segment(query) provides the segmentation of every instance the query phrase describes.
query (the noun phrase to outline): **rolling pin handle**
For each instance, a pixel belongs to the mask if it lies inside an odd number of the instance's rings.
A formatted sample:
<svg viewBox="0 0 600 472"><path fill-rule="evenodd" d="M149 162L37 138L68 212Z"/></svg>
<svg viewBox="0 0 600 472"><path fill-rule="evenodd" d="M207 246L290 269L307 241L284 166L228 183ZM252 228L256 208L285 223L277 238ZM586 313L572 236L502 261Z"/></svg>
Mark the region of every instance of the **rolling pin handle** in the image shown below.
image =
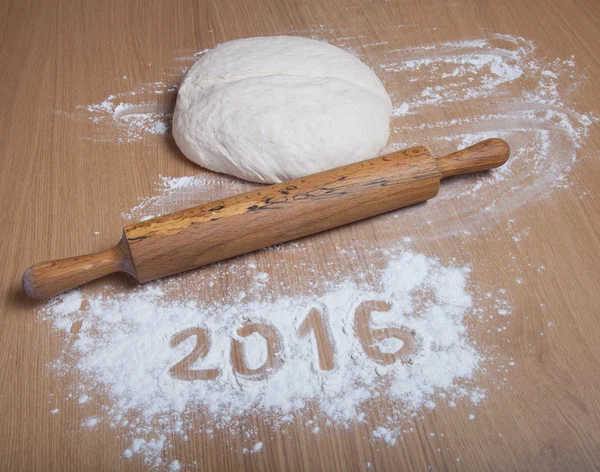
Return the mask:
<svg viewBox="0 0 600 472"><path fill-rule="evenodd" d="M482 141L471 146L441 158L436 159L436 163L441 174L442 179L448 177L469 173L478 172L492 169L501 166L508 160L510 153L510 149L507 143L501 139L495 138Z"/></svg>
<svg viewBox="0 0 600 472"><path fill-rule="evenodd" d="M41 299L52 297L91 281L116 272L125 271L135 276L126 242L122 239L118 245L109 250L92 254L43 262L32 266L23 274L22 283L25 292L31 297Z"/></svg>

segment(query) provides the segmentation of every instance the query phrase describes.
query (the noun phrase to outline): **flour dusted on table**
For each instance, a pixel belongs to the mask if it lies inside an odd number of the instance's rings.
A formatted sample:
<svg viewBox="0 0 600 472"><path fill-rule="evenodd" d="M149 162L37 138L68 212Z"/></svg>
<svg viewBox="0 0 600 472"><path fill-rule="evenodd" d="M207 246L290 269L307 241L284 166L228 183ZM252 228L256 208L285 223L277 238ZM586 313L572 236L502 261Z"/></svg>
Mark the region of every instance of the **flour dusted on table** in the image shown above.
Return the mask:
<svg viewBox="0 0 600 472"><path fill-rule="evenodd" d="M51 364L52 373L74 372L73 392L65 398L53 398L48 410L55 418L70 410L56 402L72 402L89 416L80 424L84 435L108 425L128 440L123 460L140 455L149 465L178 470L186 466L177 460L165 461L164 454L176 439L191 440L195 435L230 434L244 437L241 453L259 453L269 448L269 439L247 420L259 417L279 431L291 424L319 436L329 429L360 424L369 431L365 438L385 447L397 444L430 409L473 404L464 412L466 421L481 421L474 410L486 396L477 379L486 374L486 383L500 389L516 360L499 360L487 351L501 342L510 343L511 308L502 289L479 287L476 273L397 248L399 240L410 243L404 222L416 217L431 228L430 238L444 238L451 234L485 236L489 227L506 222L499 217L569 185L571 168L588 155L585 140L597 118L581 110L570 92L586 83L573 58L546 59L530 40L508 35L489 35L464 41L446 41L414 47L396 47L392 41L367 44L359 37L321 27L302 32L352 51L380 74L393 99L392 130L388 151L424 143L437 153L449 152L489 137L500 136L512 145L511 161L484 176L460 178L443 186L439 198L429 204L379 218L381 254L388 260L385 268L375 264L365 273L348 275L351 262L342 271L334 260L311 268L302 295L283 284L283 261L272 262L284 252L303 269L302 253L320 254L324 239L316 238L274 247L262 265L242 258L199 273L212 275L200 289L197 278L186 284L186 274L122 293L106 288L96 295L83 290L65 294L42 308L42 318L64 337L64 355ZM199 57L192 52L180 58L153 83L137 85L69 113L55 112L65 118L90 120L88 140L122 144L169 135L173 99L183 72ZM192 177L157 176L156 191L122 215L125 220L139 220L252 189L254 185L228 176L200 172ZM211 305L202 302L202 290L229 283L231 277L254 281L243 291ZM334 245L336 255L367 260L376 258L366 241L352 241L351 248ZM516 263L505 268L518 286L527 281L517 253L507 255ZM510 220L505 230L511 243L518 244L528 233ZM189 365L181 362L207 344L205 333L211 339L208 351ZM328 343L316 343L315 330L324 330ZM479 324L477 343L468 336L472 324ZM357 334L356 323L367 319L369 328ZM384 407L387 413L375 416L368 412ZM486 344L478 338L482 333L494 341ZM389 326L385 336L377 337L382 326ZM385 233L393 235L394 241L383 241ZM216 376L213 380L181 378Z"/></svg>
<svg viewBox="0 0 600 472"><path fill-rule="evenodd" d="M96 392L106 391L111 403L102 406L104 412L85 423L90 428L100 421L129 432L131 444L124 455L142 454L150 464L159 465L161 452L173 434L190 437L194 413L206 418L201 433L212 429L241 427L247 414L263 416L274 427L291 421L292 415L306 415L312 405L333 425L344 426L368 422L370 407L382 399L393 407L386 420L373 426L373 438L383 438L388 442L402 434L401 426L414 411L483 392L475 387L464 386L477 372L481 353L468 340L466 322L477 311L468 288L469 269L442 266L439 262L413 252L401 252L377 273L373 285L339 281L315 296L275 296L272 300L206 304L194 295L174 300L168 297L169 285L157 282L115 296L89 295L75 290L55 299L46 310L43 318L65 334L71 354L53 365L54 369L76 369L81 379L78 396L93 399ZM198 330L202 330L207 350L183 370L175 368L198 347ZM372 341L364 337L376 334L388 328L378 339L388 346L375 355L365 349ZM242 346L243 360L233 361L234 340ZM321 325L326 330L320 345L314 333ZM70 333L72 324L84 320L77 335ZM324 353L329 350L333 365L323 365ZM380 355L397 355L391 362L381 362ZM358 326L366 318L368 328L361 333ZM256 453L263 445L247 448ZM259 326L252 333L243 329ZM268 346L275 346L270 359ZM266 290L257 284L256 291Z"/></svg>
<svg viewBox="0 0 600 472"><path fill-rule="evenodd" d="M436 222L436 229L430 237L440 239L455 231L454 218L492 226L498 215L548 196L551 192L572 185L569 176L573 167L591 154L586 146L588 134L597 119L573 99L573 91L589 82L574 58L546 58L532 40L505 34L487 34L482 37L461 41L446 41L420 46L396 47L393 42L365 43L362 38L324 29L303 32L351 51L375 70L392 97L393 105L390 140L383 153L424 143L436 154L441 155L491 137L500 137L511 144L511 159L503 166L483 175L469 176L445 183L438 197L426 209ZM210 51L191 52L187 55L173 58L174 65L160 73L160 80L140 85L132 84L131 91L112 94L95 104L80 106L74 113L57 111L62 117L88 119L94 122L93 133L83 139L123 143L151 137L156 133L168 138L171 127L172 107L182 76L197 59ZM162 214L201 202L251 189L251 184L219 174L205 173L199 170L199 175L175 178L158 176L156 195L140 198L138 205L124 214L125 218L136 220L147 215ZM186 186L180 189L164 184L178 179ZM461 204L448 211L448 200L460 200ZM420 207L403 212L420 214L424 209Z"/></svg>

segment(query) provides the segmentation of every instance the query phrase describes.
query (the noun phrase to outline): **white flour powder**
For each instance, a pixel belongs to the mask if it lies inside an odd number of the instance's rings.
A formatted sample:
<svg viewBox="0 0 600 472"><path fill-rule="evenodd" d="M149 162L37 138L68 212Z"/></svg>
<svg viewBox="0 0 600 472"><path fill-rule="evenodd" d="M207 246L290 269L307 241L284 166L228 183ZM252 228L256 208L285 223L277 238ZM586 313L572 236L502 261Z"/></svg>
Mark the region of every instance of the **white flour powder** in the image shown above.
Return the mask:
<svg viewBox="0 0 600 472"><path fill-rule="evenodd" d="M252 289L258 293L258 301L205 304L198 293L173 300L168 291L173 282L149 284L120 295L91 295L75 290L52 301L44 311L44 319L63 333L70 349L52 366L59 371L77 369L82 384L78 386L79 403L106 391L111 402L102 406L104 415L86 419L85 427L94 427L99 421L128 432L131 442L124 457L141 454L150 465L161 465L163 449L169 446L173 434L190 438L193 412L205 414L205 426L195 433L227 428L234 431L242 426L246 414L257 414L275 426L292 420L295 415L308 413L307 407L315 406L330 424L347 426L368 420L369 405L383 397L392 410L373 427L373 437L393 444L413 412L462 397L478 403L483 393L468 383L477 371L481 356L467 338L466 319L481 319L481 309L475 305L468 288L469 269L442 266L437 261L411 252L403 252L390 260L386 268L373 274L379 280L373 284L335 283L318 296L274 297L268 302L260 294L271 290L258 281ZM176 375L170 369L189 355L196 347L198 327L206 331L208 351ZM232 339L241 345L246 366L232 362ZM331 342L318 346L313 332L321 326ZM237 330L255 324L276 334L250 333ZM390 355L399 349L398 358L390 364L377 360ZM383 344L386 348L374 353L365 349ZM270 364L266 372L247 372L265 365ZM247 450L257 453L263 446L258 443ZM308 422L309 431L319 433L321 429ZM77 334L72 334L73 323L81 324ZM267 345L276 346L269 358ZM182 375L193 376L197 380L182 380ZM394 329L381 335L382 327Z"/></svg>
<svg viewBox="0 0 600 472"><path fill-rule="evenodd" d="M187 176L176 178L159 176L156 185L157 195L139 198L138 203L128 211L121 214L124 219L137 221L186 208L197 202L205 202L227 197L254 189L259 185L220 174L209 173L196 176Z"/></svg>
<svg viewBox="0 0 600 472"><path fill-rule="evenodd" d="M398 248L398 234L411 241L396 212L377 221L394 242L377 239L386 264L372 263L366 273L353 273L333 259L319 266L296 259L294 270L309 274L301 295L285 276L283 260L277 261L279 251L318 251L321 239L293 243L271 249L266 267L240 258L196 275L171 278L116 295L108 288L100 292L74 291L51 301L42 311L43 320L64 336L64 354L51 365L57 374L76 370L78 380L69 398L81 408L97 408L82 424L84 431L108 425L129 439L123 457L141 456L150 465L178 471L186 466L177 460L165 461L165 451L177 440L188 440L199 434L243 434L242 453L258 454L270 444L248 420L259 417L278 430L293 422L316 435L331 427L367 426L371 440L392 446L413 430L414 421L441 403L456 408L458 397L477 406L486 393L476 385L477 376L497 371L503 384L514 359L495 361L484 344L470 339L467 325L490 323L483 331L507 343L511 309L504 299L504 289L490 289L478 300L468 269L443 265L432 259ZM571 184L568 173L586 155L586 138L597 119L581 110L572 99L572 91L587 80L572 58L548 60L538 53L533 42L516 36L498 35L406 48L384 41L367 44L360 38L321 27L292 33L315 36L352 51L378 71L394 101L390 151L422 143L440 155L492 136L507 139L513 150L508 164L482 176L467 176L445 183L437 200L401 212L406 217L426 211L432 237L480 232L498 223L498 216ZM78 107L73 113L55 112L65 118L91 120L95 131L84 139L124 144L156 135L168 137L173 100L182 74L201 53L183 52L156 82L135 86L129 92L110 95L99 103ZM199 170L196 176L174 177L158 176L155 195L143 198L121 216L136 221L255 188L255 184ZM205 291L227 286L234 277L245 289L210 305L202 301ZM334 245L336 256L367 261L377 259L373 249L357 243L353 249ZM507 268L518 285L524 283L524 269L510 251ZM500 219L511 242L518 244L529 231ZM52 403L50 413L60 416L65 410ZM193 351L202 355L186 366L186 359ZM314 330L330 343L317 344ZM536 274L545 267L527 264Z"/></svg>
<svg viewBox="0 0 600 472"><path fill-rule="evenodd" d="M573 58L549 60L537 53L534 42L519 37L495 34L476 40L440 43L435 45L388 50L377 56L384 83L397 83L399 75L408 84L393 94L396 102L393 142L387 151L398 149L419 143L420 139L436 152L447 152L465 147L490 137L501 137L511 145L511 157L507 164L483 176L473 175L447 182L442 186L439 197L432 203L442 209L447 199L461 202L453 206L453 212L440 211L435 215L437 234L443 233L453 226L449 219L493 220L497 212L511 210L545 196L554 189L568 187L570 172L575 162L586 155L582 150L592 124L598 120L590 114L577 111L570 94L586 81L586 75L577 69ZM489 198L482 198L484 189Z"/></svg>
<svg viewBox="0 0 600 472"><path fill-rule="evenodd" d="M423 143L440 156L490 137L501 137L511 144L511 158L507 164L484 175L471 175L445 182L438 197L428 205L428 216L437 222L433 238L445 237L456 229L455 219L478 221L482 226L494 225L498 213L514 209L548 195L552 190L570 186L569 174L576 162L587 156L585 145L590 128L598 119L590 114L579 111L571 96L574 89L586 83L586 75L577 68L574 59L548 59L539 54L532 41L509 35L488 35L483 38L396 49L392 44L364 45L358 37L331 38L327 30L319 29L312 35L349 49L358 44L354 52L377 71L394 101L391 139L385 153ZM162 214L212 198L220 198L254 188L249 183L199 170L199 176L179 178L162 177L157 184L158 195L142 198L133 209L123 214L126 219L138 220L147 215ZM110 125L109 136L122 138L131 134L132 124L141 123L141 127L133 127L135 140L160 129L168 134L170 109L156 102L153 109L147 97L141 104L120 105L135 118L130 122L116 113L119 98L111 96L101 104L87 106L93 113L89 119L103 120ZM175 95L177 85L166 85L181 77L168 70L166 81L142 86L149 96L159 89ZM179 70L184 69L197 58L192 55L178 58ZM447 200L462 201L447 212ZM417 207L407 212L421 212L423 208ZM103 140L106 134L99 132Z"/></svg>

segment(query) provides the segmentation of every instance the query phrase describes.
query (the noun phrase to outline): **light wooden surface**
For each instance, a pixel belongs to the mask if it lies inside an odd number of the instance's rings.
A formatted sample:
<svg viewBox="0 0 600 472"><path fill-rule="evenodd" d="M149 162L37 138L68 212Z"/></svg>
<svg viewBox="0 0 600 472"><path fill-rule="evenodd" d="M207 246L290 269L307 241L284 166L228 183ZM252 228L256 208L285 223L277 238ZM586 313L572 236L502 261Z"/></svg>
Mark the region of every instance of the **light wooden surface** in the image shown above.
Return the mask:
<svg viewBox="0 0 600 472"><path fill-rule="evenodd" d="M524 36L554 57L576 57L591 79L573 92L576 99L600 117L600 96L597 92L600 9L598 1L483 1L445 2L432 0L388 1L298 1L120 1L8 0L0 4L0 193L5 233L0 243L0 362L0 465L1 470L144 470L142 460L122 461L123 442L111 428L80 432L79 427L87 413L68 402L61 406L61 416L49 415L48 395L66 393L69 379L49 376L46 364L57 357L61 347L47 327L36 320L37 302L26 298L19 287L22 273L33 262L107 249L119 239L123 222L119 214L135 205L139 196L151 195L158 174L176 176L198 173L197 167L183 159L170 139L153 137L119 145L80 139L94 134L94 124L88 120L68 120L57 112L100 101L111 93L131 90L131 82L151 82L172 64L174 51L198 51L234 38L276 34L309 34L326 26L370 42L391 41L402 47L482 36L484 31ZM432 240L425 206L400 216L415 250L447 260L453 258L477 268L478 284L508 286L514 311L507 344L499 334L497 350L518 361L505 388L498 389L485 375L479 382L490 391L474 422L468 421L466 407L441 408L426 416L413 433L392 447L370 442L368 430L361 426L347 430L331 428L317 437L292 427L288 434L271 433L267 448L258 456L232 452L232 443L219 436L174 443L174 457L200 462L200 470L364 470L368 461L377 470L489 470L597 470L600 466L600 203L600 160L594 157L577 163L571 175L574 186L497 216L499 223L480 232L480 238L453 235ZM358 239L376 245L400 236L377 219L320 236L313 252L302 254L315 262L330 259L345 263L335 246L352 247ZM525 284L514 284L515 273L505 270L514 255L520 262L546 266L543 272L525 269ZM516 247L503 237L510 217L529 232ZM593 125L585 151L600 157L600 129ZM444 431L444 439L430 437L428 431ZM472 229L469 222L454 222L461 229ZM296 274L298 285L311 274ZM451 214L454 208L450 201L443 211ZM431 149L438 156L450 149ZM218 287L207 297L219 297ZM273 257L266 251L255 258ZM546 329L551 320L557 329Z"/></svg>

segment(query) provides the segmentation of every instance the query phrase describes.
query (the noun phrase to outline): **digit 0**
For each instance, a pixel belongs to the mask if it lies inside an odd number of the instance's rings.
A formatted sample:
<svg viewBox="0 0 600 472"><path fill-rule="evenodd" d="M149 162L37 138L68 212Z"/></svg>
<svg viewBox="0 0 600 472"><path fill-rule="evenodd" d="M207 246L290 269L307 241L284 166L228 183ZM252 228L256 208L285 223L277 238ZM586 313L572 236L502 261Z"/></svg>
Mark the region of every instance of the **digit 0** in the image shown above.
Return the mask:
<svg viewBox="0 0 600 472"><path fill-rule="evenodd" d="M280 336L274 328L268 325L261 323L250 323L243 326L237 330L238 337L247 337L254 333L259 333L267 342L267 355L266 360L263 365L255 369L249 368L244 355L244 347L242 342L232 338L231 351L230 357L233 369L237 373L254 380L259 380L264 378L271 372L275 371L282 365L282 361L280 357L275 354L281 351L281 345Z"/></svg>

